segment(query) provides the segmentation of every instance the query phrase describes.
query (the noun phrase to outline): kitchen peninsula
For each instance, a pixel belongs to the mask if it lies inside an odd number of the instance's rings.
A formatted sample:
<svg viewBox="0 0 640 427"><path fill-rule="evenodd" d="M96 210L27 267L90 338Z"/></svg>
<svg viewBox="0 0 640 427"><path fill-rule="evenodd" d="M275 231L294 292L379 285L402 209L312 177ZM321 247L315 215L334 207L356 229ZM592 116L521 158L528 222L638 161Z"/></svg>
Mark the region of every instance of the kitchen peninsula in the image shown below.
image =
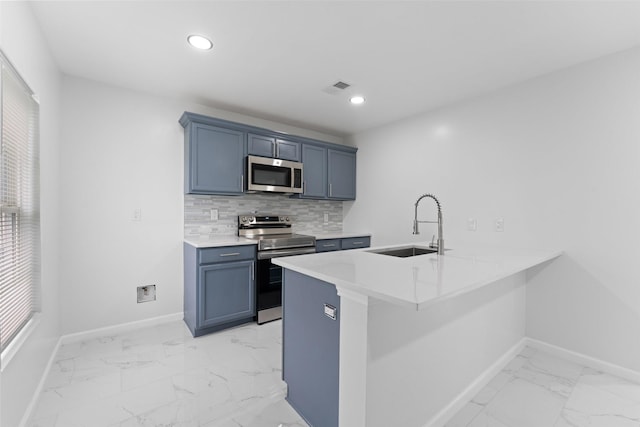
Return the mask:
<svg viewBox="0 0 640 427"><path fill-rule="evenodd" d="M559 250L470 249L456 248L439 255L434 253L403 258L381 254L376 248L336 253L332 252L276 259L274 263L284 267L283 377L288 386L288 401L313 426L373 427L395 425L411 427L438 425L449 405L484 373L518 345L525 336L525 323L527 270L548 262L561 255Z"/></svg>

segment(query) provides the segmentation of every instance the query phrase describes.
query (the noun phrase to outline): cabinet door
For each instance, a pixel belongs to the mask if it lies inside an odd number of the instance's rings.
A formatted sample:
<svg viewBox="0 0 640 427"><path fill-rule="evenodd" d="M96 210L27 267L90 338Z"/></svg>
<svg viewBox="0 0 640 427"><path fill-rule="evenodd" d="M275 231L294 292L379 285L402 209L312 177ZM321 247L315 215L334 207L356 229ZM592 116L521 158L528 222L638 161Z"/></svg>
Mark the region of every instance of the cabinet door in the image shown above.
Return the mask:
<svg viewBox="0 0 640 427"><path fill-rule="evenodd" d="M302 197L317 198L326 198L327 194L327 149L311 145L303 145L302 150L302 159L304 167L303 173L304 187L304 191Z"/></svg>
<svg viewBox="0 0 640 427"><path fill-rule="evenodd" d="M355 153L329 149L328 156L329 198L345 200L355 200L356 196L356 157Z"/></svg>
<svg viewBox="0 0 640 427"><path fill-rule="evenodd" d="M189 184L187 188L187 193L204 194L239 194L243 193L244 153L244 132L226 129L198 123L194 123L191 128L189 162L187 170Z"/></svg>
<svg viewBox="0 0 640 427"><path fill-rule="evenodd" d="M276 142L275 138L260 135L252 134L248 134L248 154L271 158L276 156Z"/></svg>
<svg viewBox="0 0 640 427"><path fill-rule="evenodd" d="M198 297L198 328L208 327L232 321L255 316L255 300L254 261L241 261L235 262L215 264L199 267Z"/></svg>
<svg viewBox="0 0 640 427"><path fill-rule="evenodd" d="M276 157L281 159L295 161L299 162L301 158L300 143L278 139L276 142Z"/></svg>

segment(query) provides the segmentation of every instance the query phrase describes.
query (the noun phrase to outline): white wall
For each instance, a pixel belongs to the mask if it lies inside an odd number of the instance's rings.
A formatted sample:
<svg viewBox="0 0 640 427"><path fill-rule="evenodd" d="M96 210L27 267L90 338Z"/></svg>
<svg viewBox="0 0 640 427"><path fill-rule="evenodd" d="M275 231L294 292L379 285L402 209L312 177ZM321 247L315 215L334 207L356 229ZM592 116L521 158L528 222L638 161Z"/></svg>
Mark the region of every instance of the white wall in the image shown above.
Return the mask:
<svg viewBox="0 0 640 427"><path fill-rule="evenodd" d="M345 205L344 229L371 231L376 245L430 239L436 227L422 225L422 236L411 236L414 202L421 193L433 192L443 203L445 243L450 247L467 243L561 248L567 254L530 279L527 289L527 336L635 370L640 372L640 293L638 267L640 224L640 89L640 49L633 49L542 77L482 97L355 136L353 142L358 148L358 200ZM422 201L419 213L421 219L435 219L435 206L428 200ZM493 221L503 216L506 230L502 233L493 232ZM478 231L465 230L469 216L478 220Z"/></svg>
<svg viewBox="0 0 640 427"><path fill-rule="evenodd" d="M18 426L21 419L32 397L59 335L59 274L58 265L59 243L59 131L60 75L28 6L27 2L0 2L0 47L40 99L40 146L41 199L42 291L41 300L42 310L40 322L35 330L13 359L4 367L0 376L1 391L0 400L0 426Z"/></svg>
<svg viewBox="0 0 640 427"><path fill-rule="evenodd" d="M65 77L63 84L63 108L61 162L62 249L61 254L61 322L63 334L78 332L182 312L183 292L182 250L183 224L183 130L177 121L185 110L311 137L340 142L334 137L227 112L211 109L177 100L165 99L72 77ZM157 301L140 304L136 303L136 287L144 284L157 284ZM133 211L141 208L142 218L140 222L133 221Z"/></svg>
<svg viewBox="0 0 640 427"><path fill-rule="evenodd" d="M366 400L366 427L401 426L424 426L457 397L459 393L473 382L506 353L515 348L525 335L525 274L521 273L506 278L481 289L418 311L385 303L374 303L369 306Z"/></svg>

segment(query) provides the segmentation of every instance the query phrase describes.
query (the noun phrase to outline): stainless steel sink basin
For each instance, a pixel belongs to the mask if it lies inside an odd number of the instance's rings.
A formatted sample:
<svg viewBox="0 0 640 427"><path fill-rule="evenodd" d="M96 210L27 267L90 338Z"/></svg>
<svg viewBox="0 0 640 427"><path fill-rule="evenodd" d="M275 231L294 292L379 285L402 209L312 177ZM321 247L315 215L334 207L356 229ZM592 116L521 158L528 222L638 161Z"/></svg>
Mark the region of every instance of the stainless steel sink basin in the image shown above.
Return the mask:
<svg viewBox="0 0 640 427"><path fill-rule="evenodd" d="M368 252L391 256L400 257L404 258L427 254L436 253L437 249L426 248L422 247L411 246L407 247L386 248L368 251Z"/></svg>

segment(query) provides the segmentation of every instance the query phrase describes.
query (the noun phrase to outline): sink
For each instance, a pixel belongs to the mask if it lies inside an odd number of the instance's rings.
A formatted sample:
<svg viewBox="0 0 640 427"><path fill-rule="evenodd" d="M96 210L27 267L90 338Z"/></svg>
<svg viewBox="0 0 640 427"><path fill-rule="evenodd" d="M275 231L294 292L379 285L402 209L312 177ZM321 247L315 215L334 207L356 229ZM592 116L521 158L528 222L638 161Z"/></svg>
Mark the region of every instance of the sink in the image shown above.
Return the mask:
<svg viewBox="0 0 640 427"><path fill-rule="evenodd" d="M433 253L437 253L437 249L426 248L422 247L411 246L407 247L385 248L381 249L366 251L368 252L391 256L400 257L404 258Z"/></svg>

